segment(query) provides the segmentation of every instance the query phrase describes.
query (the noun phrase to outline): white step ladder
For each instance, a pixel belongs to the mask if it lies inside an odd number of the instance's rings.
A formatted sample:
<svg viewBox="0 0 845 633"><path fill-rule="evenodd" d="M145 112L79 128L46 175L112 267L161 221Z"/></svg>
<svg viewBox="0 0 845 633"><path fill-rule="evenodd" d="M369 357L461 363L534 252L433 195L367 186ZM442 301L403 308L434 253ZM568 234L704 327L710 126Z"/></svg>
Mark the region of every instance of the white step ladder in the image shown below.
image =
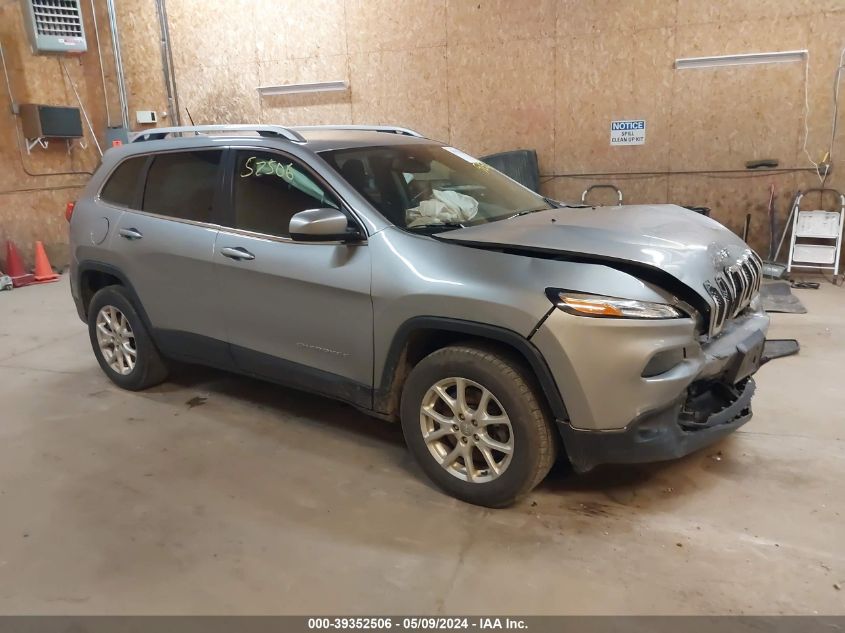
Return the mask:
<svg viewBox="0 0 845 633"><path fill-rule="evenodd" d="M794 268L810 268L833 271L834 278L838 277L843 231L845 223L845 195L834 189L822 189L816 188L797 193L790 214L792 221L792 230L787 269L788 273ZM839 198L839 207L838 211L818 210L800 210L801 199L808 193L833 194Z"/></svg>

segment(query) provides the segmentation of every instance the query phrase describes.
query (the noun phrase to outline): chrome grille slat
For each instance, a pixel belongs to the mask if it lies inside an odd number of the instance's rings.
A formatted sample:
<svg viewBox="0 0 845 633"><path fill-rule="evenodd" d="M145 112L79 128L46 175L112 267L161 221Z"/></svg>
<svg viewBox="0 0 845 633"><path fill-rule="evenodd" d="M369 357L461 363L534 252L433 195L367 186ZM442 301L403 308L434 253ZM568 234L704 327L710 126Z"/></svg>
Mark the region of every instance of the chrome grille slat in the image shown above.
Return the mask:
<svg viewBox="0 0 845 633"><path fill-rule="evenodd" d="M750 256L745 262L745 268L751 281L750 285L748 287L749 301L754 295L754 291L757 287L757 271L754 267L754 261Z"/></svg>
<svg viewBox="0 0 845 633"><path fill-rule="evenodd" d="M757 281L755 289L755 294L760 291L762 285L763 277L763 259L752 250L752 256L754 263L755 269L757 276Z"/></svg>
<svg viewBox="0 0 845 633"><path fill-rule="evenodd" d="M750 300L750 296L752 289L752 278L747 269L747 259L739 265L739 272L743 279L743 293L740 305L743 306L747 304Z"/></svg>
<svg viewBox="0 0 845 633"><path fill-rule="evenodd" d="M746 268L748 272L750 277L749 296L749 302L753 297L757 288L757 275L756 264L750 256L746 263Z"/></svg>
<svg viewBox="0 0 845 633"><path fill-rule="evenodd" d="M730 288L727 282L723 278L718 278L716 281L717 286L723 298L724 306L721 317L717 325L719 329L723 326L730 310L731 302Z"/></svg>
<svg viewBox="0 0 845 633"><path fill-rule="evenodd" d="M717 319L718 327L722 327L727 317L728 312L729 308L729 297L727 293L721 288L717 285L716 289L717 291L717 296L721 301L721 309Z"/></svg>
<svg viewBox="0 0 845 633"><path fill-rule="evenodd" d="M708 285L706 287L714 303L714 310L711 317L713 323L713 327L720 327L725 313L726 306L725 301L717 287Z"/></svg>
<svg viewBox="0 0 845 633"><path fill-rule="evenodd" d="M729 314L729 318L733 318L740 300L741 287L733 269L725 271L725 278L728 282L731 292L731 296Z"/></svg>
<svg viewBox="0 0 845 633"><path fill-rule="evenodd" d="M718 273L714 279L705 283L705 287L713 302L714 308L711 316L710 335L718 333L724 326L727 321L736 317L745 310L759 291L762 284L762 259L755 253L749 249L738 259L727 265Z"/></svg>

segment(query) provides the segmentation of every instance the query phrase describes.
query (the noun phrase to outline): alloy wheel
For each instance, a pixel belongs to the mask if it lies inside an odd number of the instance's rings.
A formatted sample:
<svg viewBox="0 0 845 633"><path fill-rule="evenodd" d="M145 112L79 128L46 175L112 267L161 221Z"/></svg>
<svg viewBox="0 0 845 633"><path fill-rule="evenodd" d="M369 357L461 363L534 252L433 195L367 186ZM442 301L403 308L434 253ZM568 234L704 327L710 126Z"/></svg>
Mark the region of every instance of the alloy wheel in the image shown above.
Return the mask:
<svg viewBox="0 0 845 633"><path fill-rule="evenodd" d="M107 305L102 307L97 316L96 323L96 335L100 351L108 366L118 374L127 375L133 371L137 360L137 348L134 334L127 318L121 311L113 306Z"/></svg>
<svg viewBox="0 0 845 633"><path fill-rule="evenodd" d="M472 483L485 483L500 477L510 465L514 450L514 438L510 420L503 406L490 390L475 381L460 377L451 377L440 380L430 387L424 395L420 410L420 426L423 438L430 453L445 470L459 479Z"/></svg>

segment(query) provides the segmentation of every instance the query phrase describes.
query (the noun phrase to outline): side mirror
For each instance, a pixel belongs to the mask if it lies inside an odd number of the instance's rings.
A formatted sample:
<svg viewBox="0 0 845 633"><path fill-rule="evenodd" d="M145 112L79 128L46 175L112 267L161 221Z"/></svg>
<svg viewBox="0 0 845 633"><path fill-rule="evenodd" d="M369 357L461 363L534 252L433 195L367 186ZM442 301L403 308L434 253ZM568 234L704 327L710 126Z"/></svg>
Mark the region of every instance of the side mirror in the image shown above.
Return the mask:
<svg viewBox="0 0 845 633"><path fill-rule="evenodd" d="M312 242L335 241L350 242L361 238L359 229L350 223L346 215L337 209L327 208L318 208L299 212L292 216L289 225L289 233L291 238L296 241Z"/></svg>

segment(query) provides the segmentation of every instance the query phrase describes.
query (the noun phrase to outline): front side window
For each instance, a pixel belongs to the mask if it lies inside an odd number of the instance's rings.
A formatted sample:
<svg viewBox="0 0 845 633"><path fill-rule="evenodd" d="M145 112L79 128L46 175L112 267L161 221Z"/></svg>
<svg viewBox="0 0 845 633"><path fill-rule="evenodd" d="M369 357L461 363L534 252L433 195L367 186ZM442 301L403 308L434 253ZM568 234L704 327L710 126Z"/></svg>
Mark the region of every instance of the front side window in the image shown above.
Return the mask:
<svg viewBox="0 0 845 633"><path fill-rule="evenodd" d="M551 208L550 201L525 188L484 163L454 148L432 145L410 144L391 146L380 146L328 151L320 153L342 176L388 220L397 226L410 229L443 228L467 226L500 220L517 214Z"/></svg>
<svg viewBox="0 0 845 633"><path fill-rule="evenodd" d="M234 175L234 198L235 228L274 236L289 237L289 224L292 216L301 211L320 208L341 208L337 199L312 177L298 162L280 154L253 150L238 150Z"/></svg>
<svg viewBox="0 0 845 633"><path fill-rule="evenodd" d="M153 160L148 172L144 190L142 210L179 219L201 222L211 221L214 195L222 153L219 149L202 151L165 153L156 156Z"/></svg>
<svg viewBox="0 0 845 633"><path fill-rule="evenodd" d="M138 156L127 160L120 164L110 177L102 189L100 197L105 202L118 206L128 207L132 205L141 172L147 160L147 156Z"/></svg>

